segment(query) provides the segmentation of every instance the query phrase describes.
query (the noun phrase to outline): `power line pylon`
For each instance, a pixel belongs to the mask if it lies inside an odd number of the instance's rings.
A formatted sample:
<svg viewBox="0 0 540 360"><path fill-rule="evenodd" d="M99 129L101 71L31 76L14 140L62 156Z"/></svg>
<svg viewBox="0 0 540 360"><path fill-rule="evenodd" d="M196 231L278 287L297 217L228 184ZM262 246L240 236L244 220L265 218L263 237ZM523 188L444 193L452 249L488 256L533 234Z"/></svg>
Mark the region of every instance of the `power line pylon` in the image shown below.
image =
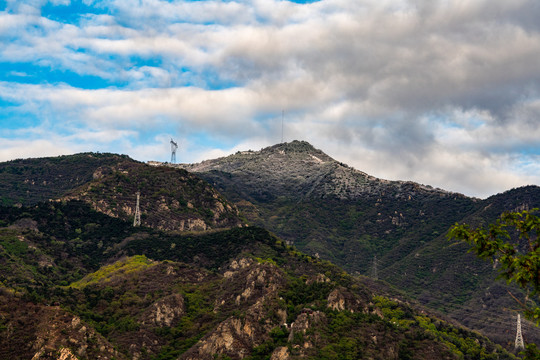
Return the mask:
<svg viewBox="0 0 540 360"><path fill-rule="evenodd" d="M140 193L139 191L136 193L137 197L136 206L134 220L133 226L135 227L141 225L141 217L139 203L140 205Z"/></svg>
<svg viewBox="0 0 540 360"><path fill-rule="evenodd" d="M374 257L371 271L371 275L372 279L377 280L378 280L378 263L376 255Z"/></svg>
<svg viewBox="0 0 540 360"><path fill-rule="evenodd" d="M515 350L524 349L525 349L525 347L522 335L521 328L521 323L520 314L518 314L517 317L517 329L515 343Z"/></svg>
<svg viewBox="0 0 540 360"><path fill-rule="evenodd" d="M178 145L171 137L170 145L171 143L171 162L172 164L176 163L176 151L178 147Z"/></svg>

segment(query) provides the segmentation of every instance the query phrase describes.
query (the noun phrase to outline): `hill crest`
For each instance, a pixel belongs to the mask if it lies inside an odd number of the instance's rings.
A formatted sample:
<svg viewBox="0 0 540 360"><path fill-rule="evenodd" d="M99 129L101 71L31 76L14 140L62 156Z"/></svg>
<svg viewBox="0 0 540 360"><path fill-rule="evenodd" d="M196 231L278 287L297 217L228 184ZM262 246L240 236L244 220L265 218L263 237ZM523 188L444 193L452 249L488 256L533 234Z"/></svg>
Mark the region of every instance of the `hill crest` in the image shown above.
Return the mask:
<svg viewBox="0 0 540 360"><path fill-rule="evenodd" d="M264 148L258 151L243 151L224 157L208 160L193 164L185 164L171 165L197 173L205 173L207 180L212 180L212 173L226 173L240 177L248 183L252 194L245 194L258 198L269 198L283 196L291 197L299 201L309 198L333 198L353 200L367 197L379 197L391 193L395 196L400 197L432 196L439 197L457 196L464 197L464 195L409 181L394 181L377 178L347 165L334 159L307 142L295 140L289 143L283 143Z"/></svg>

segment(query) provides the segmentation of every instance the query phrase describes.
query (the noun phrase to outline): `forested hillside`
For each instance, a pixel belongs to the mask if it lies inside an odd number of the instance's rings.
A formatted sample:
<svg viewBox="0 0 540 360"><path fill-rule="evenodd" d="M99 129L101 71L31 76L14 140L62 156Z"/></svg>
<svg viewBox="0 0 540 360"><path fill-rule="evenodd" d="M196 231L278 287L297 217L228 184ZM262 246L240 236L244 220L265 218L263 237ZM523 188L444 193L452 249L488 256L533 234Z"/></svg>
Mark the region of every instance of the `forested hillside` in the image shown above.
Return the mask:
<svg viewBox="0 0 540 360"><path fill-rule="evenodd" d="M0 207L0 358L13 359L273 359L513 359L513 355L483 336L424 308L401 292L365 277L354 277L328 261L304 254L263 228L243 225L230 204L230 221L220 225L215 221L215 206L227 208L228 202L201 180L185 171L136 163L124 157L106 156L104 163L96 162L87 167L85 181L67 180L78 171L57 172L58 187L52 182L45 202L38 201L41 189L27 188L25 202L11 177L4 198L13 199L13 204ZM144 216L141 226L134 226L129 212L120 205L124 194L132 194L142 182L149 199L140 203ZM170 219L174 224L180 216L188 218L196 213L208 226L197 231L167 227L152 219ZM46 166L58 162L69 164L69 157L42 160ZM38 174L40 160L26 161ZM181 198L193 206L170 206ZM18 179L28 179L29 168L17 174ZM34 183L42 180L36 175Z"/></svg>
<svg viewBox="0 0 540 360"><path fill-rule="evenodd" d="M251 222L269 229L307 253L336 263L353 273L372 276L376 268L378 277L403 290L427 306L440 311L510 347L515 339L516 303L508 291L519 298L524 296L521 291L496 280L497 272L491 265L468 254L466 245L450 243L445 236L448 230L455 222L466 222L474 225L492 222L504 211L512 211L540 206L540 188L536 186L520 188L482 200L407 181L389 181L373 177L337 161L305 142L295 141L255 151L241 152L222 158L180 166L199 174L235 203ZM540 331L530 323L524 322L525 331L532 342L540 342Z"/></svg>
<svg viewBox="0 0 540 360"><path fill-rule="evenodd" d="M88 204L78 201L41 203L29 208L0 207L0 240L2 281L0 299L0 356L12 359L47 359L60 357L86 359L128 359L221 359L311 358L315 359L366 358L382 359L403 358L432 359L457 359L462 356L482 358L513 358L482 336L428 315L389 290L373 293L367 284L350 276L332 264L304 255L263 229L249 227L195 235L181 235L134 227L129 223L92 210Z"/></svg>

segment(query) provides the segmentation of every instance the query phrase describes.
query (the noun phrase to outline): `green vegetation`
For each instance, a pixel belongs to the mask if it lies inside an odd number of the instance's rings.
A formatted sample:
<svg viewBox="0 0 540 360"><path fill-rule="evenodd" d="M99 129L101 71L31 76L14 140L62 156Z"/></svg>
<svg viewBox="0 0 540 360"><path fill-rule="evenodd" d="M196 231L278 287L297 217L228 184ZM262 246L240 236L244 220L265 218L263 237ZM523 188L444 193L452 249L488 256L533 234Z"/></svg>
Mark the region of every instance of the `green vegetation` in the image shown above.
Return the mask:
<svg viewBox="0 0 540 360"><path fill-rule="evenodd" d="M239 225L240 221L236 212L223 197L218 194L209 184L184 170L167 167L155 167L131 161L120 161L113 166L100 167L100 176L87 184L69 191L66 196L83 200L102 212L108 213L127 221L133 221L133 215L136 199L135 194L140 191L140 206L145 226L167 230L202 230L216 228L226 228Z"/></svg>
<svg viewBox="0 0 540 360"><path fill-rule="evenodd" d="M23 185L12 183L0 212L0 358L32 358L40 348L36 339L43 339L44 358L56 356L61 348L67 348L83 360L104 356L109 359L176 359L182 356L223 359L269 359L276 350L286 351L292 359L416 358L513 359L511 355L479 335L449 324L408 305L402 297L382 283L352 276L327 260L305 254L263 228L254 226L199 232L182 233L159 230L176 221L199 219L208 225L215 221L225 227L239 221L234 211L220 213L220 204L226 208L229 204L202 180L182 170L167 168L153 168L122 157L83 154L73 157L45 159L53 191L41 193L31 175L40 175L37 163L20 161L4 168L9 180L31 179ZM292 237L297 230L308 249L317 249L323 254L335 253L336 259L351 259L351 265L357 269L368 269L372 254L389 253L385 261L404 259L401 250L422 247L422 243L412 244L415 228L409 223L397 228L383 220L377 224L378 211L385 216L393 214L395 204L348 202L345 209L337 198L311 199L297 203L277 196L284 210L276 209L277 217L268 220ZM141 203L146 227L133 227L129 214L129 200L139 188L149 189ZM443 223L425 222L425 238L444 233ZM275 194L262 191L256 195L261 203L268 202ZM59 201L35 202L38 198L49 195L66 197ZM68 172L55 173L71 168L85 179L69 180ZM436 212L436 206L447 206L434 197L428 211ZM421 216L413 209L403 208L403 216ZM324 227L317 227L319 217L324 219ZM428 269L422 272L428 279L433 272ZM356 240L350 244L346 238L354 235ZM378 203L375 197L367 196L368 200ZM10 206L18 201L24 206Z"/></svg>
<svg viewBox="0 0 540 360"><path fill-rule="evenodd" d="M503 213L498 220L487 227L480 227L473 230L466 224L454 224L447 237L467 242L471 247L470 251L479 257L500 264L499 273L502 278L506 279L508 283L514 282L527 291L527 298L532 297L536 299L536 303L523 302L515 298L520 305L526 317L535 322L537 326L540 325L540 292L540 218L537 214L538 208L531 211L513 212ZM540 359L540 353L534 344L529 344L525 354L527 359Z"/></svg>
<svg viewBox="0 0 540 360"><path fill-rule="evenodd" d="M111 265L104 266L95 272L87 275L83 278L69 285L69 286L80 290L86 286L98 283L105 283L111 280L113 277L144 270L151 266L155 265L155 263L147 258L143 255L136 255L120 261L118 261Z"/></svg>
<svg viewBox="0 0 540 360"><path fill-rule="evenodd" d="M0 163L0 176L2 180L0 184L0 205L9 206L18 203L25 205L30 205L60 197L66 192L92 180L92 176L97 168L101 166L109 166L122 161L135 162L124 155L101 153L82 153L75 155L35 159L21 159Z"/></svg>
<svg viewBox="0 0 540 360"><path fill-rule="evenodd" d="M492 262L497 261L500 266L499 272L501 277L505 278L509 283L514 282L540 301L540 217L534 213L539 209L535 209L531 211L515 212L504 213L494 224L490 224L487 229L483 227L471 230L469 225L465 224L461 225L457 224L449 231L448 237L468 242L471 246L470 251L483 259L487 259ZM540 307L536 306L532 307L524 303L520 303L526 316L540 325Z"/></svg>

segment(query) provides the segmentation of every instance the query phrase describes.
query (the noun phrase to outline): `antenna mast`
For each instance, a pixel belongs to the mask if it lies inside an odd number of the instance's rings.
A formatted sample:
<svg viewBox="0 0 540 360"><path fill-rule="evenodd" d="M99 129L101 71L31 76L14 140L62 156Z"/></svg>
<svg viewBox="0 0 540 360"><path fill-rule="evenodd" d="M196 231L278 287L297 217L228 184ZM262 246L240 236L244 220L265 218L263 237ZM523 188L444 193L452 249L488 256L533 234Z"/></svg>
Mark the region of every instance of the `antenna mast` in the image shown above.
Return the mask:
<svg viewBox="0 0 540 360"><path fill-rule="evenodd" d="M521 323L520 314L518 314L517 317L517 329L515 343L515 350L521 349L525 349L525 347L522 335L521 328Z"/></svg>
<svg viewBox="0 0 540 360"><path fill-rule="evenodd" d="M283 132L284 126L284 110L282 110L282 120L281 135L282 135L281 138L281 143L285 142L284 141L284 135L283 137L284 131Z"/></svg>
<svg viewBox="0 0 540 360"><path fill-rule="evenodd" d="M175 143L171 137L170 145L171 143L171 162L173 165L176 161L176 151L178 147L178 144L176 142Z"/></svg>
<svg viewBox="0 0 540 360"><path fill-rule="evenodd" d="M140 193L139 190L136 194L137 196L135 213L133 226L135 227L141 225L141 217L139 203L140 205Z"/></svg>

